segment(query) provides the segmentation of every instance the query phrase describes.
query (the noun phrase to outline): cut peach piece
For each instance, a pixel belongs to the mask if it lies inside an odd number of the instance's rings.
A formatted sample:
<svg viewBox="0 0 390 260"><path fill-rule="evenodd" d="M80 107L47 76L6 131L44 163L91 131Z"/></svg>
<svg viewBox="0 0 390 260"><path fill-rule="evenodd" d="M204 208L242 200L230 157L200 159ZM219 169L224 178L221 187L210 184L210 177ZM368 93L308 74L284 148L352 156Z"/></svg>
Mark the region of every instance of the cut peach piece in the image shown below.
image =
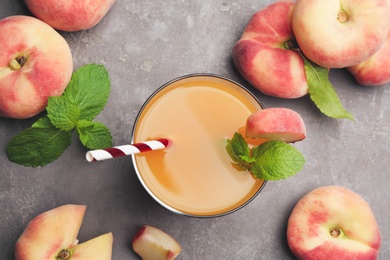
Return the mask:
<svg viewBox="0 0 390 260"><path fill-rule="evenodd" d="M86 206L82 205L64 205L40 214L30 221L28 225L16 243L15 250L15 259L47 259L49 255L54 259L62 249L66 249L70 248L74 245L86 211Z"/></svg>
<svg viewBox="0 0 390 260"><path fill-rule="evenodd" d="M256 146L260 145L265 142L269 140L265 139L259 138L254 138L246 137L246 126L243 126L238 129L238 133L242 135L244 138L247 144L251 146Z"/></svg>
<svg viewBox="0 0 390 260"><path fill-rule="evenodd" d="M74 252L70 260L74 260L78 259L82 260L87 259L91 259L110 260L112 256L113 234L110 232L87 241L78 245L74 248Z"/></svg>
<svg viewBox="0 0 390 260"><path fill-rule="evenodd" d="M40 259L44 260L49 259L63 260L78 259L86 259L107 260L111 259L113 238L111 233L106 234L81 244L78 244L77 236L87 207L83 205L64 205L42 213L32 219L16 243L15 248L15 260L33 260Z"/></svg>
<svg viewBox="0 0 390 260"><path fill-rule="evenodd" d="M163 231L157 228L148 225L144 225L138 232L135 236L132 242L133 249L137 254L141 256L143 260L173 260L179 255L181 251L181 247L176 240L169 235Z"/></svg>
<svg viewBox="0 0 390 260"><path fill-rule="evenodd" d="M246 138L259 138L271 140L278 140L286 142L294 142L303 140L306 136L306 128L303 120L300 115L296 112L290 109L284 108L269 108L257 111L248 117L246 124Z"/></svg>

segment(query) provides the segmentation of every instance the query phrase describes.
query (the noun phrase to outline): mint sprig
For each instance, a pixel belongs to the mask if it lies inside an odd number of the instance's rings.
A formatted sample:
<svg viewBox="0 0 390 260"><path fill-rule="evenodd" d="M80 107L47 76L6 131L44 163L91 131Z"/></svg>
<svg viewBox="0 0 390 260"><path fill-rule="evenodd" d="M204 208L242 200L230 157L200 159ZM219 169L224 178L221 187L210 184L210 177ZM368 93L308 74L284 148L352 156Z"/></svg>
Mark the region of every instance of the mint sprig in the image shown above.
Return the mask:
<svg viewBox="0 0 390 260"><path fill-rule="evenodd" d="M108 99L110 91L110 82L108 74L104 66L95 64L90 64L82 67L73 73L71 80L64 92L60 97L50 97L46 109L47 115L42 117L29 128L16 135L7 145L7 156L10 161L26 166L36 167L40 166L44 166L59 158L66 149L71 143L71 137L74 130L76 129L82 144L89 149L98 149L107 148L112 146L112 138L109 130L104 124L92 121L103 109Z"/></svg>
<svg viewBox="0 0 390 260"><path fill-rule="evenodd" d="M266 180L278 180L287 178L294 175L302 169L305 163L305 160L302 154L294 147L284 142L280 141L272 140L250 149L243 136L236 132L231 140L227 140L226 150L234 162L239 166L246 170L250 171L255 178Z"/></svg>

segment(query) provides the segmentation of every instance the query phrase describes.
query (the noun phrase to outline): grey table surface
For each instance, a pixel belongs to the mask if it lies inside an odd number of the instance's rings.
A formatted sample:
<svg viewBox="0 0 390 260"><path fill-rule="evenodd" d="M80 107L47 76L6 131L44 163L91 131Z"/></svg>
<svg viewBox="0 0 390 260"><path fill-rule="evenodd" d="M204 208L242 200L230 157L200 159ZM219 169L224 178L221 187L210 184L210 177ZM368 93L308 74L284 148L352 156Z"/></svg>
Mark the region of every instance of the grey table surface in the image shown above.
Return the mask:
<svg viewBox="0 0 390 260"><path fill-rule="evenodd" d="M304 154L307 162L303 170L293 177L282 181L268 182L262 192L248 205L239 211L223 217L207 219L193 218L174 214L162 207L149 196L138 180L129 157L90 164L84 158L86 151L74 137L72 144L58 160L42 168L31 168L18 165L8 161L5 151L6 144L17 133L29 127L39 117L23 120L0 118L0 206L0 259L13 259L14 244L28 223L35 215L60 205L72 203L87 205L87 212L79 234L80 242L110 231L114 234L113 259L139 259L130 246L132 237L143 224L148 224L162 229L178 240L184 249L178 259L294 259L286 240L287 220L295 204L304 194L317 187L328 185L340 185L355 191L367 200L376 216L382 234L382 245L379 256L381 260L390 258L390 172L389 168L390 148L390 85L374 88L360 87L345 69L331 70L330 79L336 89L345 108L355 115L356 121L331 119L321 114L308 97L292 100L279 99L263 95L250 86L241 76L232 62L231 51L253 13L274 1L249 1L206 0L190 1L117 0L107 16L94 28L80 32L68 33L61 32L71 47L75 69L85 64L93 63L104 64L110 75L112 87L110 97L105 108L96 120L105 124L111 129L114 145L129 143L134 119L143 103L154 90L171 79L187 74L205 72L218 74L232 79L248 87L262 102L266 107L285 107L293 109L301 114L307 126L307 139L294 145ZM0 18L20 14L30 15L22 0L0 0Z"/></svg>

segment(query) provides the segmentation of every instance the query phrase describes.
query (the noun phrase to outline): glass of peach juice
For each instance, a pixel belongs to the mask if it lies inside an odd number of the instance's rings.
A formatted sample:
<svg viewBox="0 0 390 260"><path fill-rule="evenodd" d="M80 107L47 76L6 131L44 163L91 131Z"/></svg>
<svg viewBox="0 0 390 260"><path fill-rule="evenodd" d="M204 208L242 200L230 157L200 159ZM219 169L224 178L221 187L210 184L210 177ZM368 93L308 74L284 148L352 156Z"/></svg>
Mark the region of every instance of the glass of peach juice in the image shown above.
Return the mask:
<svg viewBox="0 0 390 260"><path fill-rule="evenodd" d="M196 217L214 217L229 214L245 206L257 196L265 185L265 181L256 179L246 171L241 171L236 168L226 150L226 139L231 139L234 133L245 125L247 117L252 113L262 108L261 103L244 87L226 78L211 74L192 74L175 79L158 88L147 100L138 114L133 127L132 142L137 143L158 138L168 138L173 144L166 149L132 155L132 160L137 176L148 193L160 204L171 211L179 214Z"/></svg>

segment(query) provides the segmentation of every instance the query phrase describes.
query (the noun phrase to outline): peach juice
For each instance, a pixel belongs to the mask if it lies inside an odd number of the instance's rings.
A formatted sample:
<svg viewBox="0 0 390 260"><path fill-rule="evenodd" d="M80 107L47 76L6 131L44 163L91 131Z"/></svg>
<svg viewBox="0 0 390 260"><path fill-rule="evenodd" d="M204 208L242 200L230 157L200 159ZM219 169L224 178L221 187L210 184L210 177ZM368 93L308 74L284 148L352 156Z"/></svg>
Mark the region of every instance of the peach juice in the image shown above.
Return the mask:
<svg viewBox="0 0 390 260"><path fill-rule="evenodd" d="M262 108L259 102L244 88L236 83L227 79L213 75L205 74L198 74L181 77L166 84L157 90L147 101L139 113L134 125L132 138L134 143L160 138L169 138L173 144L165 150L154 151L131 156L138 176L142 184L151 196L163 206L174 212L191 216L201 216L205 217L220 216L234 211L245 205L257 195L265 184L263 180L257 180L245 171L241 171L235 167L225 148L226 142L240 127L244 126L249 115Z"/></svg>

